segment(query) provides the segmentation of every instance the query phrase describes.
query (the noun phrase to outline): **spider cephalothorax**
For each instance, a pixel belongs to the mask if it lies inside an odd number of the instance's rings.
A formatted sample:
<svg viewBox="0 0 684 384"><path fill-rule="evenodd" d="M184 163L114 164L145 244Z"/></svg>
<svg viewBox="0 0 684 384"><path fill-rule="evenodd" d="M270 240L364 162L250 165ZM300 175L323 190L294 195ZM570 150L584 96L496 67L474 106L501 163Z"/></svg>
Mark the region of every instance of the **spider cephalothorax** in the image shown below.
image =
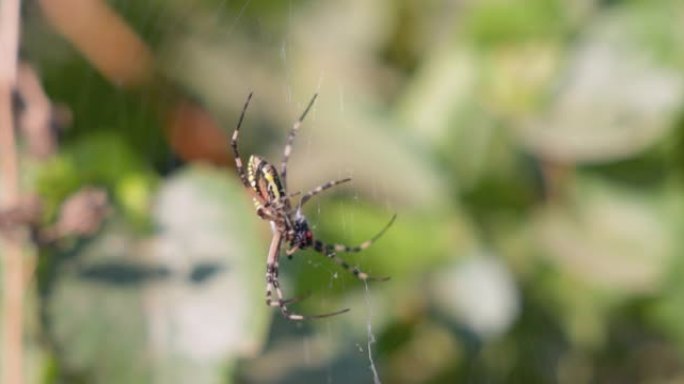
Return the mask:
<svg viewBox="0 0 684 384"><path fill-rule="evenodd" d="M306 218L299 212L295 214L293 230L294 235L292 239L291 244L300 249L304 249L309 247L314 244L313 233L310 229Z"/></svg>
<svg viewBox="0 0 684 384"><path fill-rule="evenodd" d="M362 280L383 280L387 278L374 278L352 266L338 256L337 252L359 252L367 248L385 232L394 221L396 214L383 229L372 238L357 246L352 247L341 244L326 244L316 239L301 209L307 201L320 192L352 179L348 178L327 182L303 194L295 207L290 198L300 194L287 192L287 164L291 151L294 138L303 120L315 101L316 95L312 98L307 107L290 131L284 151L280 172L271 164L259 156L249 156L246 174L238 148L239 131L252 95L250 94L245 103L231 141L231 146L234 154L236 167L242 183L252 195L258 216L270 222L273 235L267 258L266 279L266 305L279 307L283 315L290 320L299 320L331 316L348 311L347 309L325 314L306 317L289 311L287 304L293 302L283 298L278 279L279 267L278 263L282 246L285 245L285 253L289 258L297 251L311 247L317 252L326 256ZM278 299L272 299L274 289Z"/></svg>

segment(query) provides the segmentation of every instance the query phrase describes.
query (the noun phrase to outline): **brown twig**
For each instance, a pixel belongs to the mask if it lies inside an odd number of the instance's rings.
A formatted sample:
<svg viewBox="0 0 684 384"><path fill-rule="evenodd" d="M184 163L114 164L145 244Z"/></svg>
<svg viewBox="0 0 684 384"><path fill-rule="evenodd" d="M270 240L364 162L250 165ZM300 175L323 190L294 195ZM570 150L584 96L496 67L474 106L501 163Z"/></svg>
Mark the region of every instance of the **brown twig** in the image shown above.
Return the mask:
<svg viewBox="0 0 684 384"><path fill-rule="evenodd" d="M26 63L20 63L18 67L15 91L22 103L22 108L16 119L15 126L19 128L19 134L25 141L26 148L25 153L33 158L41 160L49 158L57 151L57 141L53 126L56 122L56 111L43 89L38 76L32 66Z"/></svg>
<svg viewBox="0 0 684 384"><path fill-rule="evenodd" d="M6 208L15 205L19 198L18 177L18 164L12 106L12 94L16 81L19 32L20 0L2 0L0 6L0 169L2 192L2 206ZM18 237L8 236L3 241L3 291L2 311L4 320L2 324L2 361L0 383L23 383L23 296L24 292L22 243Z"/></svg>

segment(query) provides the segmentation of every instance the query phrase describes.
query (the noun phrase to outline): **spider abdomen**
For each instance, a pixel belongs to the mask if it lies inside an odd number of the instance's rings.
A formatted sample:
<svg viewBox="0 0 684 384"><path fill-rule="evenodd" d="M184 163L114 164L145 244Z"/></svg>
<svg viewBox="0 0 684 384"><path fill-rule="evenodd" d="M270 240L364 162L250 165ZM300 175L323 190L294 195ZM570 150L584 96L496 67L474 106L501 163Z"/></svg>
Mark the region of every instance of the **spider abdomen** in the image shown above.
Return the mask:
<svg viewBox="0 0 684 384"><path fill-rule="evenodd" d="M251 188L266 201L278 201L285 196L285 192L279 174L274 166L260 156L253 155L249 157L248 168L248 178Z"/></svg>

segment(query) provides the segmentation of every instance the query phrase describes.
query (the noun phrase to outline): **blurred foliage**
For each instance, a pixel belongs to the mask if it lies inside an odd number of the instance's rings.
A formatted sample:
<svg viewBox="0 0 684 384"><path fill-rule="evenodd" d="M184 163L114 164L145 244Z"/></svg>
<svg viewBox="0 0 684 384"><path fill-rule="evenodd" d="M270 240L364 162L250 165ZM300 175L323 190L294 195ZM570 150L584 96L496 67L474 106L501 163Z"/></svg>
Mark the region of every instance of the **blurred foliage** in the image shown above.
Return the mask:
<svg viewBox="0 0 684 384"><path fill-rule="evenodd" d="M43 197L47 207L47 212L54 214L60 203L82 186L93 184L105 187L114 198L116 203L132 221L144 222L149 215L147 206L151 198L151 193L158 178L153 171L131 148L123 142L121 137L110 132L93 132L80 140L64 147L63 151L41 167L37 176L36 187L38 193Z"/></svg>
<svg viewBox="0 0 684 384"><path fill-rule="evenodd" d="M494 383L677 382L684 380L684 244L684 156L684 3L674 0L648 1L553 0L379 1L113 1L104 3L140 39L154 63L148 68L125 50L128 45L100 47L104 35L83 32L83 41L60 35L59 21L46 16L46 2L25 3L22 57L36 67L51 100L70 109L73 124L63 129L59 154L39 165L32 186L45 200L48 216L54 216L62 200L85 184L104 186L113 199L113 212L99 235L41 250L38 268L37 324L28 338L43 382L139 383L144 382L250 383L371 382L369 346L383 383L490 382ZM396 211L399 219L377 243L359 255L341 255L375 276L391 276L390 282L363 284L317 253L306 251L281 260L283 288L287 296L312 295L293 307L305 314L351 307L349 314L318 321L293 324L263 304L263 273L270 236L268 224L258 220L231 163L228 142L248 92L255 93L239 140L243 156L258 152L278 164L288 131L314 92L321 94L295 142L288 173L291 190L305 191L329 180L352 176L353 182L320 195L305 210L318 238L355 245L373 236ZM104 69L97 56L114 50L122 68L138 66L147 77L133 80Z"/></svg>

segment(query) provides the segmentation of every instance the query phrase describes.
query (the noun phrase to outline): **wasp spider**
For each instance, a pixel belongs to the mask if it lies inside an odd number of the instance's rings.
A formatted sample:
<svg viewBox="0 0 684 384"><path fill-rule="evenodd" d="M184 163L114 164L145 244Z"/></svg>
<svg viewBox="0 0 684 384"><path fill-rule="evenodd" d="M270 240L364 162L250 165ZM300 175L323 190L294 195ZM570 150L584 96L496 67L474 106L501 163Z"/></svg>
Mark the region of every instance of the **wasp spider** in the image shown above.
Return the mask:
<svg viewBox="0 0 684 384"><path fill-rule="evenodd" d="M282 159L280 172L271 164L261 157L254 155L250 156L246 173L238 149L239 132L247 109L252 97L250 93L241 112L239 120L232 136L231 145L234 155L237 172L242 182L253 198L257 215L261 218L270 222L273 234L266 262L266 305L279 307L284 317L291 320L301 320L326 317L344 313L350 309L345 309L329 313L310 316L304 316L290 311L287 306L297 299L284 300L279 281L279 260L283 243L285 247L285 254L290 258L296 251L310 248L324 255L361 280L387 280L388 278L372 277L349 264L336 254L342 252L359 252L367 248L385 233L395 220L395 214L382 230L370 239L356 246L349 246L341 244L327 244L315 238L302 211L304 204L317 194L328 189L351 180L347 178L327 182L303 194L295 205L292 198L300 193L289 193L287 189L287 165L291 152L293 142L302 122L314 103L317 95L314 95L305 110L290 130ZM277 297L273 298L274 289Z"/></svg>

